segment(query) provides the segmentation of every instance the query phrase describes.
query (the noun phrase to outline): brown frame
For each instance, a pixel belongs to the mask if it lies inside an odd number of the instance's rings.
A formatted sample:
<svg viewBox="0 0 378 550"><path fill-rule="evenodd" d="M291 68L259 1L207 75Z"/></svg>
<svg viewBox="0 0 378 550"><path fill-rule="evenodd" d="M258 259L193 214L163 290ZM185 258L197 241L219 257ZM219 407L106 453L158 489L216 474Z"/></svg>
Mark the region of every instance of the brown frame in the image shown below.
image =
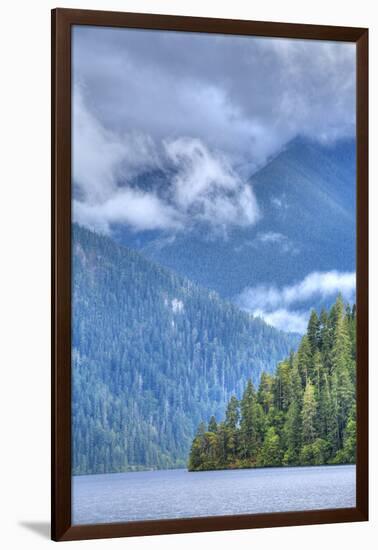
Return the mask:
<svg viewBox="0 0 378 550"><path fill-rule="evenodd" d="M368 30L364 28L340 27L159 15L66 9L52 9L52 516L52 539L57 541L207 531L359 521L368 521ZM71 132L71 25L90 25L248 35L356 42L357 58L357 310L357 487L355 508L193 518L140 521L120 523L71 526Z"/></svg>

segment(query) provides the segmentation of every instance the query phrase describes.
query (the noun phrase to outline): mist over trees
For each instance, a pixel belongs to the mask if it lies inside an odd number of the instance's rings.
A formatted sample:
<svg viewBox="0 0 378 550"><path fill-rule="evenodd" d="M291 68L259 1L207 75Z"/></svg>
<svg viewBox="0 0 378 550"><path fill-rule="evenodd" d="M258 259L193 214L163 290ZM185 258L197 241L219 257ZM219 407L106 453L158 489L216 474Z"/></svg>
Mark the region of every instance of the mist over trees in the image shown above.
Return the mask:
<svg viewBox="0 0 378 550"><path fill-rule="evenodd" d="M313 310L309 320L307 332L303 337L296 353L291 353L287 359L279 363L274 374L262 373L257 391L251 379L247 382L241 399L232 396L228 403L224 419L218 423L213 415L207 425L201 421L191 447L188 466L190 470L201 470L292 465L312 465L350 463L355 463L356 435L356 420L355 387L356 377L355 360L356 308L345 305L340 295L328 313L324 309L319 316Z"/></svg>

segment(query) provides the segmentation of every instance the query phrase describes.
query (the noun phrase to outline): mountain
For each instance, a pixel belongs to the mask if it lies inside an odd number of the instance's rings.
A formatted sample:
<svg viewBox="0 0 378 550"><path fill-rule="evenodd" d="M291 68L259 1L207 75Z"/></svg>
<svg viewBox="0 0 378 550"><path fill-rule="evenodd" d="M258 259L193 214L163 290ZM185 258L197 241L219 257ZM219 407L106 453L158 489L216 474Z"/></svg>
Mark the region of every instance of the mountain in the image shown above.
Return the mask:
<svg viewBox="0 0 378 550"><path fill-rule="evenodd" d="M126 471L131 469L179 467L185 465L191 441L200 420L212 415L220 418L232 394L240 395L249 377L256 383L263 371L272 372L279 361L300 341L296 335L280 332L219 298L216 293L207 290L146 259L140 254L110 240L73 224L72 232L73 306L72 326L73 410L73 474L85 474Z"/></svg>
<svg viewBox="0 0 378 550"><path fill-rule="evenodd" d="M226 234L216 235L207 228L200 226L189 231L168 236L162 232L133 233L124 229L115 230L115 238L133 248L138 249L147 257L186 276L202 286L213 289L224 298L232 299L246 287L262 284L289 285L302 279L312 271L355 271L355 174L356 168L355 139L340 140L332 144L322 144L305 138L296 138L260 170L247 179L255 194L261 213L261 219L253 227L235 228ZM157 188L162 189L164 176L159 172L139 181L137 185L150 187L156 179ZM243 168L243 173L248 173L248 166Z"/></svg>

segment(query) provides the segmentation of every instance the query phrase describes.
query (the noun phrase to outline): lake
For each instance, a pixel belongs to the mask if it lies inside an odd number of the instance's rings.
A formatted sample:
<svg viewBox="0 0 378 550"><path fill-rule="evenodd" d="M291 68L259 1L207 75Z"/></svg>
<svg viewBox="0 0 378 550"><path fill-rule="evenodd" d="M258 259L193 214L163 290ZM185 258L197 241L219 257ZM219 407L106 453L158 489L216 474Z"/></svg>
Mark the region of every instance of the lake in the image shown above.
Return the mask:
<svg viewBox="0 0 378 550"><path fill-rule="evenodd" d="M287 511L351 507L355 506L355 494L356 474L354 465L343 465L339 466L323 466L191 472L183 469L115 474L106 474L74 477L72 483L72 515L74 524L82 524L187 517Z"/></svg>

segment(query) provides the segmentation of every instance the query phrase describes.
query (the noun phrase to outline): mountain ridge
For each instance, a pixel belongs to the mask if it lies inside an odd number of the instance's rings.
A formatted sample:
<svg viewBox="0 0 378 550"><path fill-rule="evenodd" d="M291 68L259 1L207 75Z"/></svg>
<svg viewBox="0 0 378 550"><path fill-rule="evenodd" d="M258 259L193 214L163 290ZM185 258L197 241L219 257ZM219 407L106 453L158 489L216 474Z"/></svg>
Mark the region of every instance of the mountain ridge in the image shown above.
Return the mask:
<svg viewBox="0 0 378 550"><path fill-rule="evenodd" d="M312 271L355 271L355 171L355 139L342 140L333 144L324 145L305 138L295 138L266 165L248 178L257 199L262 215L260 221L251 227L231 229L225 238L221 235L217 237L204 227L193 228L184 233L169 234L157 231L138 233L115 227L114 234L117 241L140 251L150 259L188 277L199 285L216 290L220 296L231 300L247 287L263 284L288 285L302 279ZM281 243L260 239L267 234L279 236ZM145 182L141 178L139 185L152 185L153 181ZM159 174L159 186L162 187L162 174Z"/></svg>
<svg viewBox="0 0 378 550"><path fill-rule="evenodd" d="M285 334L220 299L215 292L202 289L188 280L152 263L137 252L74 224L72 232L73 294L72 368L73 372L73 474L125 471L133 469L179 467L184 466L192 437L199 419L208 414L222 415L227 401L233 393L239 395L247 379L258 380L263 370L272 371L279 360L295 347L299 336Z"/></svg>

